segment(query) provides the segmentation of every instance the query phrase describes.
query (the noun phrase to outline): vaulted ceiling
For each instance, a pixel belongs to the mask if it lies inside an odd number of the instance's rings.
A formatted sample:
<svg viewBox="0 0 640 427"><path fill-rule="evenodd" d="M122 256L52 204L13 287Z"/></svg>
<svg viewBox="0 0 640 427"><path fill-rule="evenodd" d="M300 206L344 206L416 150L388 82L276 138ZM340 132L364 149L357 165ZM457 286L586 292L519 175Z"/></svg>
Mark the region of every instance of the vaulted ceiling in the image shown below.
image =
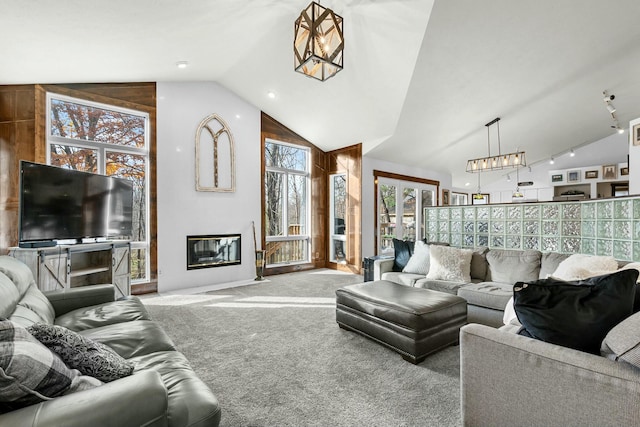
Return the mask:
<svg viewBox="0 0 640 427"><path fill-rule="evenodd" d="M147 81L217 81L326 151L361 142L366 156L452 174L453 187L462 187L469 178L465 171L467 159L487 155L487 122L500 116L501 152L526 150L529 164L539 164L550 157L611 135L613 121L603 102L603 90L615 95L616 114L622 126L640 116L640 1L631 0L327 0L320 3L344 17L345 48L344 70L323 83L293 72L293 23L308 1L294 0L145 0L127 1L63 0L48 2L29 0L0 0L0 84ZM185 70L176 67L177 61L189 61ZM604 152L602 162L617 161ZM276 94L274 100L266 96L269 90Z"/></svg>

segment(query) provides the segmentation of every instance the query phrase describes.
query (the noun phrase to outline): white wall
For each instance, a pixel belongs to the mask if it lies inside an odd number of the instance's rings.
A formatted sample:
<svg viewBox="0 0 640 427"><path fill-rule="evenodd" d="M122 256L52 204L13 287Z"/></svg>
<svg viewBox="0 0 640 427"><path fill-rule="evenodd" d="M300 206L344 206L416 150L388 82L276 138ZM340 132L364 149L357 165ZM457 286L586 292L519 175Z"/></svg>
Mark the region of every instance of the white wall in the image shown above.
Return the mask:
<svg viewBox="0 0 640 427"><path fill-rule="evenodd" d="M451 187L451 176L424 169L418 168L380 160L368 157L365 155L362 162L362 254L363 258L375 255L375 211L374 213L376 195L374 191L374 178L373 171L376 170L432 180L440 181L440 189L446 189Z"/></svg>
<svg viewBox="0 0 640 427"><path fill-rule="evenodd" d="M218 84L213 82L179 83L157 82L157 175L158 193L157 197L158 217L158 292L248 280L255 278L253 237L251 222L255 222L257 236L260 236L261 201L260 184L260 110ZM234 138L236 159L236 191L232 193L195 192L195 134L201 120L212 113L218 114L228 125ZM241 233L241 265L191 270L186 270L186 236L191 235Z"/></svg>

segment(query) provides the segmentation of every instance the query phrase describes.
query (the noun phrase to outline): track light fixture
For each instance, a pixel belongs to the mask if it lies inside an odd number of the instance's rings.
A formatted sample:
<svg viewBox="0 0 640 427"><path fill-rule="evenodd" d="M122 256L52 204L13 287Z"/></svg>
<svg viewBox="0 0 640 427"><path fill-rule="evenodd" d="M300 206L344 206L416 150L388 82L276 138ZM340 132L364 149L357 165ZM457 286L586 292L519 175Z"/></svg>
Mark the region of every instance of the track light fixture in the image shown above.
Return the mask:
<svg viewBox="0 0 640 427"><path fill-rule="evenodd" d="M620 126L617 118L615 112L617 111L611 102L615 99L615 95L611 94L610 96L607 91L603 91L604 98L603 100L605 104L607 110L610 114L613 124L611 127L621 134L624 133L624 129Z"/></svg>
<svg viewBox="0 0 640 427"><path fill-rule="evenodd" d="M549 164L553 165L555 162L553 157L551 157L549 161Z"/></svg>
<svg viewBox="0 0 640 427"><path fill-rule="evenodd" d="M572 157L575 157L575 153L573 149L571 149L569 154L571 158Z"/></svg>

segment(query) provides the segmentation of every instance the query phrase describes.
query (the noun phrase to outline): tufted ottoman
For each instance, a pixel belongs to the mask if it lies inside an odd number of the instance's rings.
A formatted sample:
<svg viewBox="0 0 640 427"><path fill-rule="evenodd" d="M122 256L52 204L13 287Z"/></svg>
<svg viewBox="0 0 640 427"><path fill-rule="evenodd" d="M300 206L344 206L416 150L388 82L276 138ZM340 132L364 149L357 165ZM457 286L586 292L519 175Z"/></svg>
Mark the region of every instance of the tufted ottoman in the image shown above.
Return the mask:
<svg viewBox="0 0 640 427"><path fill-rule="evenodd" d="M415 364L422 362L428 355L447 346L457 344L459 340L459 330L467 321L467 307L466 300L458 296L437 291L411 287L388 281L383 280L346 286L336 291L336 320L341 328L359 333L384 345L401 354L404 359Z"/></svg>

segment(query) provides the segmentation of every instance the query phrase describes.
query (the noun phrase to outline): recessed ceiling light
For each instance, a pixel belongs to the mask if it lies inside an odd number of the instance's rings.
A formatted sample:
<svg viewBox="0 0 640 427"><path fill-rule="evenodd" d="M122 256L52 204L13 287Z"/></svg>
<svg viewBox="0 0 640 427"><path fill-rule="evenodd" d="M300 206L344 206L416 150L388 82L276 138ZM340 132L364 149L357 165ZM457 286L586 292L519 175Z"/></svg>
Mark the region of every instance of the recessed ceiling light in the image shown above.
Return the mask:
<svg viewBox="0 0 640 427"><path fill-rule="evenodd" d="M465 185L465 186L469 186L470 184L470 182L466 182Z"/></svg>
<svg viewBox="0 0 640 427"><path fill-rule="evenodd" d="M573 149L570 151L570 157L575 157L575 153Z"/></svg>
<svg viewBox="0 0 640 427"><path fill-rule="evenodd" d="M268 93L267 91L267 96L271 99L275 99L276 97L276 96L275 92L271 91L269 91Z"/></svg>
<svg viewBox="0 0 640 427"><path fill-rule="evenodd" d="M239 114L237 114L235 115L236 119L240 119L241 117L241 115Z"/></svg>
<svg viewBox="0 0 640 427"><path fill-rule="evenodd" d="M619 134L623 134L624 133L624 129L620 127L619 128L618 126L617 131Z"/></svg>
<svg viewBox="0 0 640 427"><path fill-rule="evenodd" d="M549 164L551 164L551 165L555 163L554 159L552 156L550 160L549 159Z"/></svg>
<svg viewBox="0 0 640 427"><path fill-rule="evenodd" d="M188 66L188 62L186 61L178 61L180 62L176 62L176 66L180 69L183 69L187 67Z"/></svg>

